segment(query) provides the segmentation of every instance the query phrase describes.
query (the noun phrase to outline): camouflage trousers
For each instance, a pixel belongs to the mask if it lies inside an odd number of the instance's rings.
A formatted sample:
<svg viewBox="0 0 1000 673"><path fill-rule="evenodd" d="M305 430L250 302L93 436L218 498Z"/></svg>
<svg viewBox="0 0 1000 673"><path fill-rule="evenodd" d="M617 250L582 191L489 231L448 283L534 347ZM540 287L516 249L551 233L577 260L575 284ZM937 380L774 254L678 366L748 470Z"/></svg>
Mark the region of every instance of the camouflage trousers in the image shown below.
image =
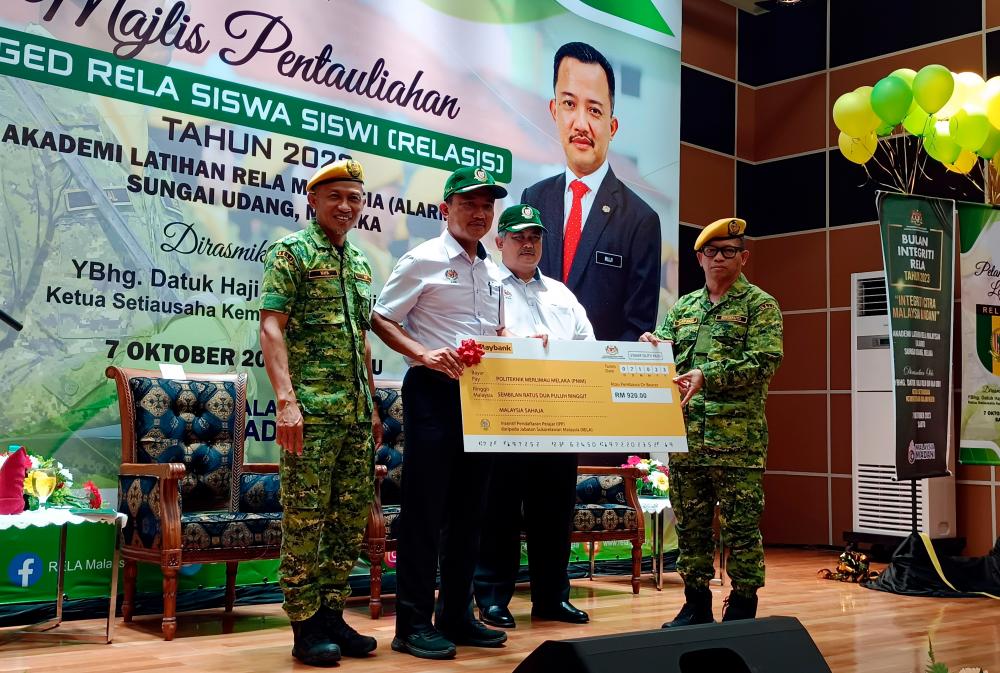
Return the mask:
<svg viewBox="0 0 1000 673"><path fill-rule="evenodd" d="M310 618L322 605L340 611L350 593L348 577L357 559L366 525L368 511L374 496L374 451L370 424L347 423L342 425L306 424L304 431L304 448L300 457L282 450L280 466L280 496L283 509L280 571L280 584L284 597L284 610L293 622Z"/></svg>
<svg viewBox="0 0 1000 673"><path fill-rule="evenodd" d="M735 593L748 596L764 585L765 568L762 541L759 524L764 504L763 469L701 466L672 466L670 477L671 501L676 518L679 549L677 567L687 587L698 588L707 587L714 574L715 543L713 537L713 521L716 502L720 507L720 525L723 544L729 552L726 568Z"/></svg>

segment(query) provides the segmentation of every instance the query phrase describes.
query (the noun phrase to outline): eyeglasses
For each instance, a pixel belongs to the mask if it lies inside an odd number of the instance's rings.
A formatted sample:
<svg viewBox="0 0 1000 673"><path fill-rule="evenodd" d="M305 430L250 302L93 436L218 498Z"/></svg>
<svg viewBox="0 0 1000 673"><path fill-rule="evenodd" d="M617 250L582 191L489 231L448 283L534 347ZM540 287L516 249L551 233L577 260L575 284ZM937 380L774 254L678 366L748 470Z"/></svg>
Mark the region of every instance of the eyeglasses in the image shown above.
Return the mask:
<svg viewBox="0 0 1000 673"><path fill-rule="evenodd" d="M705 246L699 251L707 257L714 258L720 251L725 259L733 259L738 253L744 251L743 247L728 246L724 247Z"/></svg>

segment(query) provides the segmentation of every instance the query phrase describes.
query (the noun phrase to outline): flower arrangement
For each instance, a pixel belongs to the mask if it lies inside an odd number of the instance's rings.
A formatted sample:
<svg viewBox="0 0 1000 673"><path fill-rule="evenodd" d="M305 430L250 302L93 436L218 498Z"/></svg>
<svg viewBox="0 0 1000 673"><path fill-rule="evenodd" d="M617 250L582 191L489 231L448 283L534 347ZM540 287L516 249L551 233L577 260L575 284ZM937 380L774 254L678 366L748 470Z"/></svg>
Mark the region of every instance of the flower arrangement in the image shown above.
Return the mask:
<svg viewBox="0 0 1000 673"><path fill-rule="evenodd" d="M636 487L639 495L645 495L665 497L669 494L669 467L657 459L646 459L632 454L622 467L636 467L642 472L642 476L636 480Z"/></svg>
<svg viewBox="0 0 1000 673"><path fill-rule="evenodd" d="M101 495L96 485L91 481L85 482L82 487L84 492L82 496L73 493L73 475L62 463L52 458L44 458L28 452L28 457L31 464L27 471L28 475L37 470L47 472L55 476L55 485L45 504L51 506L86 507L96 509L100 507L102 503ZM27 509L33 510L38 509L40 505L38 497L33 492L30 479L25 479L24 492L27 502ZM0 454L0 466L6 460L7 456L21 447L15 446L10 446L7 453Z"/></svg>

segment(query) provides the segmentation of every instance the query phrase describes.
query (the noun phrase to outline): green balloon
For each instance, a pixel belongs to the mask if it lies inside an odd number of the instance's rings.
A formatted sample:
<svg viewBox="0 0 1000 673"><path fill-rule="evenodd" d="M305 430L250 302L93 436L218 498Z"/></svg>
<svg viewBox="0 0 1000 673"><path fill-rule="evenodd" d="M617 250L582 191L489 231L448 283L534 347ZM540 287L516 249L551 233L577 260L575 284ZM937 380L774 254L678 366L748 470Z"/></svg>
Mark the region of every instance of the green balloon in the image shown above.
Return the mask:
<svg viewBox="0 0 1000 673"><path fill-rule="evenodd" d="M924 137L924 148L928 155L944 164L953 164L961 152L961 148L951 136L949 121L937 121Z"/></svg>
<svg viewBox="0 0 1000 673"><path fill-rule="evenodd" d="M992 127L988 120L983 106L974 103L963 106L950 118L950 134L958 145L964 149L975 152L985 143Z"/></svg>
<svg viewBox="0 0 1000 673"><path fill-rule="evenodd" d="M912 87L913 95L922 109L931 114L935 113L943 107L951 97L955 85L952 73L944 66L933 64L924 67L915 75Z"/></svg>
<svg viewBox="0 0 1000 673"><path fill-rule="evenodd" d="M896 126L895 124L888 123L883 125L876 129L875 133L877 137L884 137L892 134Z"/></svg>
<svg viewBox="0 0 1000 673"><path fill-rule="evenodd" d="M917 136L923 136L926 130L933 126L933 115L929 115L921 107L917 106L903 119L903 125L906 131Z"/></svg>
<svg viewBox="0 0 1000 673"><path fill-rule="evenodd" d="M894 125L899 123L907 115L913 98L910 86L900 77L890 75L880 80L873 87L870 98L873 110L883 122Z"/></svg>
<svg viewBox="0 0 1000 673"><path fill-rule="evenodd" d="M909 68L901 68L890 73L890 76L895 76L903 79L912 89L913 81L917 73Z"/></svg>
<svg viewBox="0 0 1000 673"><path fill-rule="evenodd" d="M980 156L988 160L993 158L1000 149L1000 130L997 129L991 126L986 142L975 152Z"/></svg>

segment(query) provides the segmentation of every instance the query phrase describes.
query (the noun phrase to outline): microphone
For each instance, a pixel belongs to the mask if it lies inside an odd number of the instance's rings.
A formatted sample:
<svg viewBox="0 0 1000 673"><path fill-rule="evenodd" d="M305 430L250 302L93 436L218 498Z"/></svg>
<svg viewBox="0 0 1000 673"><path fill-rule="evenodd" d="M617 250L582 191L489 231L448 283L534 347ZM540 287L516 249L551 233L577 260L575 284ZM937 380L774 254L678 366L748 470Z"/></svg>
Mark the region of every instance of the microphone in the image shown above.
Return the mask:
<svg viewBox="0 0 1000 673"><path fill-rule="evenodd" d="M0 310L0 320L8 325L16 331L19 332L23 329L23 324L18 321L10 315L1 309Z"/></svg>

